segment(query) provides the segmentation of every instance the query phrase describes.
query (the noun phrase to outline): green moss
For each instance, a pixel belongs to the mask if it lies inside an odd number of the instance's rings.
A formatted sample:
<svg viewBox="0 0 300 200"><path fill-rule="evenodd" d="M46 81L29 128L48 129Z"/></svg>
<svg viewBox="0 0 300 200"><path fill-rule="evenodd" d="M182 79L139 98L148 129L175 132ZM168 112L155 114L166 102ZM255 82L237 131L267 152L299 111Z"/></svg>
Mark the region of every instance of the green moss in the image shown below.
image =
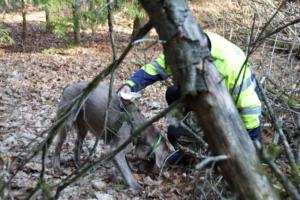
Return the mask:
<svg viewBox="0 0 300 200"><path fill-rule="evenodd" d="M288 98L288 104L291 106L300 106L300 99L299 99L295 97L292 96Z"/></svg>
<svg viewBox="0 0 300 200"><path fill-rule="evenodd" d="M274 161L283 151L283 147L281 145L273 144L267 144L265 148L267 152L270 156L272 161Z"/></svg>
<svg viewBox="0 0 300 200"><path fill-rule="evenodd" d="M292 173L290 178L291 178L292 181L298 185L300 185L300 165L298 165L295 163L296 164L292 164L290 165Z"/></svg>

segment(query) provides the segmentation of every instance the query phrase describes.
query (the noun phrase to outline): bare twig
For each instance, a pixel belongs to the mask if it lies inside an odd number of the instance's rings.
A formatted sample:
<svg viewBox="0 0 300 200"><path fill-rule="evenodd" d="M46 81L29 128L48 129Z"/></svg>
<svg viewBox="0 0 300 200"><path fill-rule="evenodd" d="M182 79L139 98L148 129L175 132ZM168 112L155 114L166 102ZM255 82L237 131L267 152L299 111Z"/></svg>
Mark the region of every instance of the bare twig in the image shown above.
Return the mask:
<svg viewBox="0 0 300 200"><path fill-rule="evenodd" d="M288 92L291 94L287 94L289 93L283 88L272 80L271 78L267 77L265 78L273 85L274 85L277 90L280 90L281 93L286 96L286 97L295 99L295 102L296 100L299 104L300 102L300 98L295 97L297 96L290 95L294 93L292 92ZM283 89L280 89L281 88Z"/></svg>
<svg viewBox="0 0 300 200"><path fill-rule="evenodd" d="M33 198L31 197L34 197L38 191L40 191L41 187L43 190L43 186L42 186L44 181L45 165L46 154L47 150L47 146L44 146L42 152L42 168L40 174L40 178L37 184L37 185L30 193L26 198L26 200L29 200Z"/></svg>
<svg viewBox="0 0 300 200"><path fill-rule="evenodd" d="M113 23L112 6L113 0L107 0L108 18L109 34L112 50L112 62L115 62L116 58L116 53L113 28ZM107 107L104 118L104 140L106 144L107 138L107 124L109 112L108 113L112 97L112 93L114 78L115 71L114 69L111 73L110 84L108 98ZM97 134L95 143L91 152L90 153L89 157L94 153L98 144L100 134Z"/></svg>
<svg viewBox="0 0 300 200"><path fill-rule="evenodd" d="M197 164L196 167L197 170L201 170L207 165L213 162L217 162L222 161L229 159L229 157L225 155L220 155L218 156L214 156L208 157L204 160Z"/></svg>
<svg viewBox="0 0 300 200"><path fill-rule="evenodd" d="M143 39L136 40L131 44L134 45L138 45L138 44L146 42L158 43L162 44L167 42L164 40L155 39L151 38L141 38Z"/></svg>
<svg viewBox="0 0 300 200"><path fill-rule="evenodd" d="M250 50L249 54L251 54L261 45L260 41L261 42L265 40L261 40L263 34L266 30L267 28L274 19L279 12L286 2L286 0L283 0L277 9L274 13L268 20L262 28L262 29L258 35L256 39L253 43L252 45L252 49ZM268 34L265 35L269 35L266 37L272 36Z"/></svg>
<svg viewBox="0 0 300 200"><path fill-rule="evenodd" d="M274 54L277 42L278 35L276 35L275 40L272 51L270 63L269 68L267 75L269 76L271 74L273 63Z"/></svg>
<svg viewBox="0 0 300 200"><path fill-rule="evenodd" d="M179 150L183 151L183 152L192 156L199 159L207 158L208 157L200 153L198 153L196 152L187 147L185 147L178 143L177 145L176 143L176 148L177 146Z"/></svg>
<svg viewBox="0 0 300 200"><path fill-rule="evenodd" d="M113 22L112 8L111 4L109 4L108 9L108 18L109 34L112 50L112 57L113 63L116 59L116 53L114 36L113 27ZM112 93L114 81L115 70L114 69L111 73L110 82L109 92L107 106L105 114L104 127L104 137L105 144L107 141L107 125L109 112L109 108L111 103L112 97ZM108 3L113 0L107 0L107 4ZM97 142L98 144L99 137L97 137Z"/></svg>
<svg viewBox="0 0 300 200"><path fill-rule="evenodd" d="M292 150L288 143L287 139L284 133L283 132L282 128L279 123L279 121L273 110L265 93L259 81L257 81L257 86L260 91L261 97L262 95L262 99L265 103L270 117L282 141L288 158L292 165L293 164L295 163L295 158L293 154ZM276 140L272 142L276 144L278 143L278 140Z"/></svg>

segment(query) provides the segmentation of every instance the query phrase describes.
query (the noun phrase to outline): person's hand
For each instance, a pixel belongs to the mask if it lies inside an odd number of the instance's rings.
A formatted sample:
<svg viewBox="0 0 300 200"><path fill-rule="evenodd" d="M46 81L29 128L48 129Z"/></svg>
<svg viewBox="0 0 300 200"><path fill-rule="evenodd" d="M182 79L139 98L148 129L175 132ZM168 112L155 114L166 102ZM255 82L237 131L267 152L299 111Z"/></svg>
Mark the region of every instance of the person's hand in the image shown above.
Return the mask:
<svg viewBox="0 0 300 200"><path fill-rule="evenodd" d="M130 86L127 85L123 85L118 91L118 95L121 96L120 94L123 93L128 94L132 91L131 90Z"/></svg>

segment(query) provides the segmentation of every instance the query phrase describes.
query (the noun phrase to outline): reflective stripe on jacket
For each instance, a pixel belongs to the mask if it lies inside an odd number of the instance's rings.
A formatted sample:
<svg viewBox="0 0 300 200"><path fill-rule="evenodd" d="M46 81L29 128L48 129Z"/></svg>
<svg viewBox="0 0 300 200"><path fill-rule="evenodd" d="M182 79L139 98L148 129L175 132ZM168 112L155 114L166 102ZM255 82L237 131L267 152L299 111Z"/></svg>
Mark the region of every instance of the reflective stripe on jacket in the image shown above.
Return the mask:
<svg viewBox="0 0 300 200"><path fill-rule="evenodd" d="M260 124L259 119L261 112L261 103L255 91L255 80L253 80L251 71L250 67L248 63L245 64L244 69L246 70L244 76L244 70L240 75L235 88L234 85L241 69L245 61L246 57L243 51L238 47L234 44L222 37L214 33L206 32L211 42L211 54L214 59L214 63L217 69L223 77L226 86L229 91L232 95L233 100L236 104L238 110L246 128L249 129L257 128ZM238 95L239 95L238 101L236 102Z"/></svg>
<svg viewBox="0 0 300 200"><path fill-rule="evenodd" d="M211 42L211 54L214 59L214 63L217 69L223 77L226 87L232 95L233 100L236 104L236 105L246 129L250 129L257 128L260 124L259 117L261 113L261 104L255 91L255 83L253 79L250 67L248 63L246 65L246 70L244 74L242 71L235 88L234 85L242 66L245 61L246 57L243 51L238 47L224 38L214 33L206 32ZM145 65L132 76L127 82L132 88L133 91L138 91L157 81L166 79L171 73L171 69L165 65L165 59L163 54L160 54L156 60L150 63ZM236 101L239 93L240 93L237 103Z"/></svg>

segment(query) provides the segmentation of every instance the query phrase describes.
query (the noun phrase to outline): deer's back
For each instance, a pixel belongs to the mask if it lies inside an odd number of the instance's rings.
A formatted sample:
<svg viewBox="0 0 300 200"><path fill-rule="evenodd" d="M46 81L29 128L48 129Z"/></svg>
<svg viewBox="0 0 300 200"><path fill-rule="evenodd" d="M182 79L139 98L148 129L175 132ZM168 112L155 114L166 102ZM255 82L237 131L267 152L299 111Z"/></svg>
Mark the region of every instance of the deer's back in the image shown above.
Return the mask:
<svg viewBox="0 0 300 200"><path fill-rule="evenodd" d="M80 118L76 120L84 120L85 123L90 131L95 132L99 134L102 132L104 125L104 119L107 107L109 92L109 86L105 84L99 84L95 90L90 93L87 99L84 103L80 112ZM88 82L80 82L78 83L72 84L66 87L63 92L59 106L60 111L61 110L80 94L84 88L88 85ZM118 121L121 117L122 113L119 106L120 102L119 98L113 90L112 97L110 105L108 112L108 119L107 124L109 128L113 128L120 125Z"/></svg>

